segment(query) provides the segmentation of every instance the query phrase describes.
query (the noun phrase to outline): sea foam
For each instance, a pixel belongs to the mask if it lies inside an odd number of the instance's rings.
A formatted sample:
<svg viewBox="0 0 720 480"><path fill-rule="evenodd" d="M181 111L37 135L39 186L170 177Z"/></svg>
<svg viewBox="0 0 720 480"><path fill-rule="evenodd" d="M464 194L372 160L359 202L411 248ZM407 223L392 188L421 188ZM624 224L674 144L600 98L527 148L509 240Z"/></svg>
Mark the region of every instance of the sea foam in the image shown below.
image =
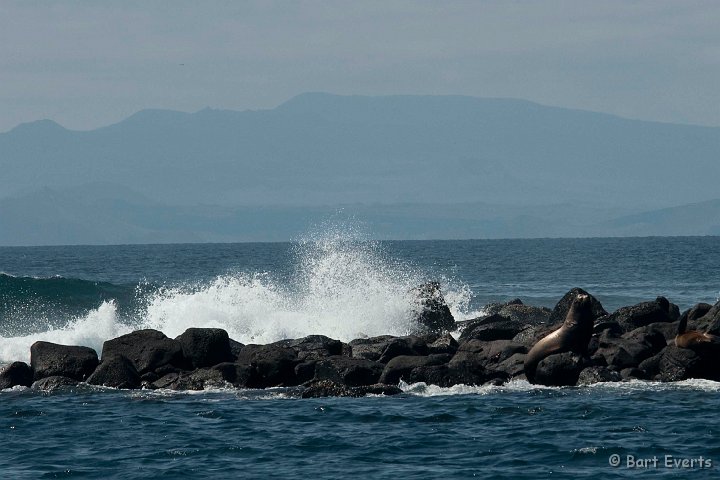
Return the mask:
<svg viewBox="0 0 720 480"><path fill-rule="evenodd" d="M359 238L353 229L334 227L309 235L295 245L291 275L279 281L274 272L244 272L219 276L206 283L167 287L146 294L141 307L130 317L120 316L114 302L106 302L83 316L71 319L61 328L48 327L46 331L0 339L0 362L29 359L29 345L38 340L93 347L100 355L104 340L141 328L154 328L174 338L190 327L212 327L225 329L233 339L243 343L267 343L287 338L297 338L313 334L320 334L345 341L360 337L382 335L402 335L409 332L418 307L415 288L428 280L439 280L452 313L458 321L478 314L468 310L471 294L468 286L443 275L432 275L409 263L392 258L379 243Z"/></svg>

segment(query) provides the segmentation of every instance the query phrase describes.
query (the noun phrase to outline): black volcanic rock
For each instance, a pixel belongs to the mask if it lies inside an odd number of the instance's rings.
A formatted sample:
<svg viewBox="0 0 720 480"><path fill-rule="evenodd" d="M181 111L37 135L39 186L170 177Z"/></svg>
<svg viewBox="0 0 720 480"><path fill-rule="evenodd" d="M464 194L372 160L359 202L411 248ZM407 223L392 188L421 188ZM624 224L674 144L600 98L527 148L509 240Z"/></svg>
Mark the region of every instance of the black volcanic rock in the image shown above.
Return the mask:
<svg viewBox="0 0 720 480"><path fill-rule="evenodd" d="M551 312L548 322L551 325L561 324L565 319L574 299L580 294L582 294L590 296L593 316L595 320L608 314L599 301L593 296L581 288L574 287L569 291L560 299Z"/></svg>
<svg viewBox="0 0 720 480"><path fill-rule="evenodd" d="M210 370L215 370L219 372L223 380L237 387L247 387L259 383L257 379L256 380L258 374L256 368L252 365L247 365L236 363L225 362L212 366Z"/></svg>
<svg viewBox="0 0 720 480"><path fill-rule="evenodd" d="M234 360L230 344L229 337L226 331L218 328L189 328L182 334L175 339L180 343L184 357L187 359L194 368L209 367L220 363Z"/></svg>
<svg viewBox="0 0 720 480"><path fill-rule="evenodd" d="M17 386L30 387L33 381L33 373L29 365L23 362L14 362L8 365L0 371L0 390Z"/></svg>
<svg viewBox="0 0 720 480"><path fill-rule="evenodd" d="M103 358L115 355L121 355L131 360L140 375L166 366L170 366L180 369L188 367L188 363L184 356L181 343L168 337L158 330L146 329L136 331L104 342L102 354Z"/></svg>
<svg viewBox="0 0 720 480"><path fill-rule="evenodd" d="M414 333L436 333L440 334L456 330L455 320L442 294L439 282L429 282L418 287L416 291L418 306L415 321L417 331Z"/></svg>
<svg viewBox="0 0 720 480"><path fill-rule="evenodd" d="M440 365L447 364L452 357L446 354L437 354L439 355L421 356L408 356L406 355L398 356L389 361L383 370L378 382L385 384L397 385L400 380L404 378L407 380L414 369L421 367L435 366Z"/></svg>
<svg viewBox="0 0 720 480"><path fill-rule="evenodd" d="M494 314L487 317L484 317L467 322L459 340L461 342L473 339L484 341L490 341L504 339L512 339L527 327L523 324L512 320L499 314Z"/></svg>
<svg viewBox="0 0 720 480"><path fill-rule="evenodd" d="M67 346L41 341L37 341L31 347L31 367L33 371L33 379L38 380L46 377L57 376L65 376L83 382L95 369L99 364L97 354L92 348L79 346Z"/></svg>
<svg viewBox="0 0 720 480"><path fill-rule="evenodd" d="M76 386L80 383L78 380L64 376L49 376L36 381L31 385L31 389L49 392L67 387Z"/></svg>
<svg viewBox="0 0 720 480"><path fill-rule="evenodd" d="M247 345L240 351L236 363L242 365L253 366L258 374L253 379L253 383L248 385L250 388L263 388L279 386L288 386L297 385L297 379L295 375L295 366L299 361L295 350L278 343L266 345Z"/></svg>
<svg viewBox="0 0 720 480"><path fill-rule="evenodd" d="M383 370L383 365L378 362L362 359L348 357L340 355L336 355L316 361L314 372L314 380L330 380L350 387L377 384Z"/></svg>
<svg viewBox="0 0 720 480"><path fill-rule="evenodd" d="M537 366L533 383L548 386L572 386L577 384L580 374L587 364L582 357L572 352L565 352L563 353L551 355L541 360Z"/></svg>
<svg viewBox="0 0 720 480"><path fill-rule="evenodd" d="M88 378L86 382L89 384L126 389L132 389L140 387L141 383L140 376L132 361L121 355L112 355L102 359L102 361L92 374Z"/></svg>
<svg viewBox="0 0 720 480"><path fill-rule="evenodd" d="M629 332L637 328L645 326L654 323L671 323L677 320L680 316L677 306L673 305L664 297L658 297L656 300L637 304L633 306L623 307L602 319L602 321L614 321L618 323L624 332Z"/></svg>

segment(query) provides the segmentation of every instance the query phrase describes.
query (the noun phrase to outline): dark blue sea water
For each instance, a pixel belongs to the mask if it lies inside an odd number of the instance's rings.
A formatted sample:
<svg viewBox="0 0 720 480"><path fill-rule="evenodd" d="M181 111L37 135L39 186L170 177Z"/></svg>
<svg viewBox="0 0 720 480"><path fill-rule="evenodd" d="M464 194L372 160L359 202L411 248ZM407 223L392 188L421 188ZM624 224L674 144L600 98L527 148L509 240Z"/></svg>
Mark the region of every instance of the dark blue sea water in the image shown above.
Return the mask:
<svg viewBox="0 0 720 480"><path fill-rule="evenodd" d="M163 391L121 391L83 387L47 394L21 389L0 391L0 478L180 478L275 477L462 478L636 478L639 474L678 478L719 478L720 428L714 418L720 404L720 383L693 380L666 385L638 382L571 388L537 388L522 381L496 387L402 385L405 394L394 397L299 399L295 390L247 391L222 390L188 394ZM520 298L526 303L551 306L569 289L578 285L598 297L607 310L664 295L684 309L699 301L715 303L720 293L720 238L675 238L487 241L361 242L331 231L310 241L282 244L0 248L0 362L29 359L29 345L39 339L101 348L103 341L138 327L158 328L173 337L191 326L220 326L238 341L259 343L316 333L347 340L360 335L401 334L407 327L411 288L424 280L439 279L456 318L476 316L488 302ZM619 455L620 466L611 466L612 455Z"/></svg>

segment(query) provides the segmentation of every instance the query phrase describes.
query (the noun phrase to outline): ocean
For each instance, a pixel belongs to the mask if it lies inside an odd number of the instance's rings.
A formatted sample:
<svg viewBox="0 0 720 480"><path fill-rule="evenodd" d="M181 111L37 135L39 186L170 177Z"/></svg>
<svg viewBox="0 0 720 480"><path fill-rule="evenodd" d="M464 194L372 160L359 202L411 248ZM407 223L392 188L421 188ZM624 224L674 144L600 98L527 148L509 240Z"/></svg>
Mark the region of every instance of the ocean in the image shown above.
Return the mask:
<svg viewBox="0 0 720 480"><path fill-rule="evenodd" d="M444 388L421 384L401 384L404 394L389 397L298 399L297 389L243 390L210 390L201 392L129 391L83 386L47 394L19 388L0 391L1 478L255 478L312 476L316 478L360 477L375 478L635 478L642 473L677 478L719 478L720 428L712 418L720 405L720 383L700 379L668 384L638 381L567 388L536 387L520 380L501 386L459 386ZM720 292L720 237L431 241L373 242L348 227L324 228L292 243L28 247L0 247L0 363L29 359L29 345L38 340L89 346L101 352L103 341L139 328L157 328L173 338L189 327L221 327L241 343L264 343L318 333L345 341L364 335L404 334L408 327L414 286L437 279L457 321L477 317L488 303L520 298L524 303L551 307L572 287L582 287L598 298L608 311L664 295L683 310L699 302L717 303Z"/></svg>

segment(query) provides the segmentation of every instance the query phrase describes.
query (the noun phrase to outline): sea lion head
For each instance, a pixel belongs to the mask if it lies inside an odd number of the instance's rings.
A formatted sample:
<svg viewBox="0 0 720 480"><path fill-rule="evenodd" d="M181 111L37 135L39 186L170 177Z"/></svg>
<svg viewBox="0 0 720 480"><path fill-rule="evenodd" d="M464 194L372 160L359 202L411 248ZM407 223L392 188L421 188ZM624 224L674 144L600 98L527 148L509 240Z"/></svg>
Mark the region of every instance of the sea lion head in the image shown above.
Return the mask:
<svg viewBox="0 0 720 480"><path fill-rule="evenodd" d="M580 324L585 324L590 323L591 326L594 320L593 316L591 296L581 293L576 295L572 302L565 320L564 325L571 327Z"/></svg>

